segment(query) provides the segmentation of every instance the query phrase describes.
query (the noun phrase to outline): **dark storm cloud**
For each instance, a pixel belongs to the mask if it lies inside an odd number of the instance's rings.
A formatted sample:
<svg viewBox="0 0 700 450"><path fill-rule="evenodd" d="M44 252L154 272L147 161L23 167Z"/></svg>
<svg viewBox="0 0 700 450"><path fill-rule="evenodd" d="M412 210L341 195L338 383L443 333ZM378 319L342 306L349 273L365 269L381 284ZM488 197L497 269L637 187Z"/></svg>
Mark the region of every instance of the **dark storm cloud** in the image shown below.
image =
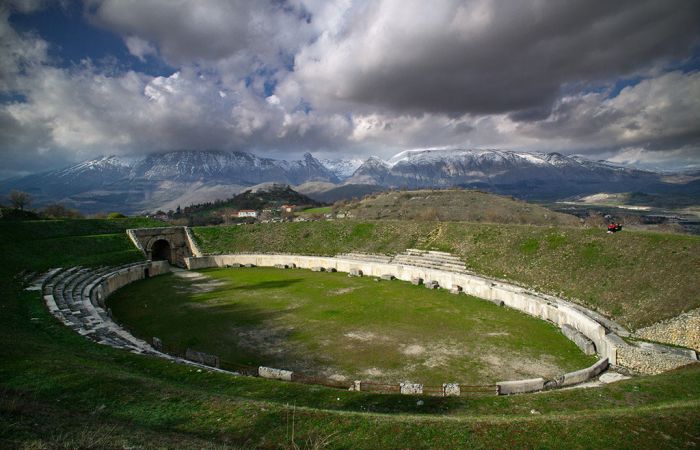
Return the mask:
<svg viewBox="0 0 700 450"><path fill-rule="evenodd" d="M298 78L309 85L311 94L404 111L465 112L482 114L507 113L520 110L537 111L537 119L558 96L561 86L573 82L601 82L620 76L649 69L651 65L676 57L687 56L700 35L700 3L684 1L580 1L459 2L382 2L363 9L355 15L347 33L324 37L297 57ZM529 118L528 112L518 120Z"/></svg>
<svg viewBox="0 0 700 450"><path fill-rule="evenodd" d="M280 65L279 53L292 52L309 37L308 14L302 5L294 6L284 2L232 0L191 1L177 2L170 0L88 0L88 17L96 24L110 29L124 36L127 46L138 53L148 42L156 45L147 51L157 52L170 63L176 66L196 61L211 62L228 59L241 64L261 64Z"/></svg>

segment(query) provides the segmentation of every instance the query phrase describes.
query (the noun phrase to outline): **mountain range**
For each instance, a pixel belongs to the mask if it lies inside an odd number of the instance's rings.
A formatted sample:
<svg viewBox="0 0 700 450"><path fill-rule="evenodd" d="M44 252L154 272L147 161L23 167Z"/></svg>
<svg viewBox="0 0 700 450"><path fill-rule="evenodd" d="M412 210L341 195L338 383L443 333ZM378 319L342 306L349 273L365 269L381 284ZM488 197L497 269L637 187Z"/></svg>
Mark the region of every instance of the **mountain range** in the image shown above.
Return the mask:
<svg viewBox="0 0 700 450"><path fill-rule="evenodd" d="M548 153L464 149L460 150L413 150L401 152L387 161L373 156L365 160L352 159L318 160L308 152L299 160L291 161L263 158L250 153L212 150L167 152L138 157L108 156L85 161L63 169L40 173L0 182L0 193L8 193L12 188L28 192L33 196L35 208L50 202L59 202L87 213L114 211L133 213L165 209L228 198L252 186L268 182L283 183L296 186L296 190L320 201L333 201L391 188L470 187L527 199L554 200L602 192L628 192L669 193L700 196L700 176L670 177L666 174L623 167L604 161L593 161L577 156Z"/></svg>

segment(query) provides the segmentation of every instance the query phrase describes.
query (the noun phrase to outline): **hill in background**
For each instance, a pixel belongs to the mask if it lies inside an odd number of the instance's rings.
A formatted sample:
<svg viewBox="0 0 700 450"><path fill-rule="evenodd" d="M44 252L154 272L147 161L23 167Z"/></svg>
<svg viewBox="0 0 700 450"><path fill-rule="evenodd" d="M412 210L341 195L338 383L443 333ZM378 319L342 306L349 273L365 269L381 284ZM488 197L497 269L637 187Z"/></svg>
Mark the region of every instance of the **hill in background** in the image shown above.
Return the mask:
<svg viewBox="0 0 700 450"><path fill-rule="evenodd" d="M448 189L450 190L431 190L393 191L371 194L358 201L341 202L335 203L335 210L348 212L352 218L360 219L381 220L457 221L484 223L507 223L541 225L579 226L582 220L572 215L552 211L544 207L504 196L473 190Z"/></svg>
<svg viewBox="0 0 700 450"><path fill-rule="evenodd" d="M283 205L290 205L301 208L322 206L323 204L304 195L292 189L288 184L265 183L249 189L226 200L191 205L169 214L171 218L178 219L188 218L195 224L215 224L224 222L225 216L230 215L236 211L243 210L253 210L260 211L266 209L277 209Z"/></svg>

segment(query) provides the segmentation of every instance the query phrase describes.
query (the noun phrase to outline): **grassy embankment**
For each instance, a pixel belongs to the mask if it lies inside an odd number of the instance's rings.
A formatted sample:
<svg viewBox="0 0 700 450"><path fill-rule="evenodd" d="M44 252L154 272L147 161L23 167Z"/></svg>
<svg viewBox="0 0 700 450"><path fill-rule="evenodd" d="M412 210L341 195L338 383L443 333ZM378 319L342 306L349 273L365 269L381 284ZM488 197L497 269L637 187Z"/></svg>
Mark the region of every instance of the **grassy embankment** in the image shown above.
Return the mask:
<svg viewBox="0 0 700 450"><path fill-rule="evenodd" d="M352 251L394 254L409 248L433 249L451 252L463 259L469 269L481 274L511 281L539 290L569 297L614 318L626 326L635 328L644 326L700 306L700 237L676 234L625 231L611 236L598 229L486 224L382 221L364 223L353 221L253 225L224 228L195 228L195 236L205 252L222 253L255 251L331 255Z"/></svg>
<svg viewBox="0 0 700 450"><path fill-rule="evenodd" d="M145 340L157 336L182 355L187 347L217 355L235 371L237 364L282 368L306 375L341 381L361 380L394 384L407 380L437 387L448 381L471 385L485 385L508 379L522 379L542 376L550 378L588 366L596 359L585 355L551 323L472 297L451 295L445 290L430 291L403 281L376 282L370 278L349 278L344 274L268 268L237 269L215 269L203 271L201 280L170 275L135 283L122 289L110 298L108 303L117 318Z"/></svg>
<svg viewBox="0 0 700 450"><path fill-rule="evenodd" d="M442 190L422 190L382 192L368 195L360 200L342 202L336 205L337 209L348 213L358 220L378 220L461 221L477 223L529 224L536 225L581 226L581 220L572 215L555 212L544 207L505 196L473 190L451 189Z"/></svg>
<svg viewBox="0 0 700 450"><path fill-rule="evenodd" d="M2 224L0 245L5 259L0 268L0 402L0 444L3 448L120 447L145 448L164 447L213 448L227 446L236 448L304 446L330 436L331 446L343 448L552 447L592 447L647 448L692 446L700 443L700 368L691 367L654 377L641 377L600 388L501 398L424 398L421 406L412 397L368 395L324 388L215 374L94 344L61 325L46 312L39 294L22 290L12 276L25 269L41 270L70 262L77 264L115 264L141 258L113 223L77 221L57 226L55 222L38 224ZM99 233L115 234L112 240ZM77 226L82 236L73 237ZM124 221L122 228L135 225Z"/></svg>

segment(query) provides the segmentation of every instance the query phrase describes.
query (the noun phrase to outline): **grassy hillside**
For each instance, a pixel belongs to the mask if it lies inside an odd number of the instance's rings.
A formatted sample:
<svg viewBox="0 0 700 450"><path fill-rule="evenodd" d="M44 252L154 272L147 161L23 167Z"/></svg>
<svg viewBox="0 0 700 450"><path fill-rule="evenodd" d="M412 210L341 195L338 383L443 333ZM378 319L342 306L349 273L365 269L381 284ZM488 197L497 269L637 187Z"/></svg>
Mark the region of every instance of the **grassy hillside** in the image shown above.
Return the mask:
<svg viewBox="0 0 700 450"><path fill-rule="evenodd" d="M0 275L0 448L310 448L313 444L336 448L416 448L585 447L649 448L697 446L700 442L700 368L696 365L658 376L636 378L597 389L586 389L507 397L460 398L422 398L422 403L409 396L378 396L319 387L216 374L95 344L59 324L45 309L39 293L24 291L11 275L26 269L48 268L70 261L76 264L114 263L141 258L126 240L108 249L99 250L95 239L103 225L112 234L112 223L50 225L53 236L33 248L31 258L16 259L32 237L42 238L40 224L18 224L16 228L3 227L0 237L5 255ZM68 234L73 225L82 230L79 238ZM66 239L75 239L74 245L64 246ZM24 241L10 238L24 235ZM360 236L369 231L360 227Z"/></svg>
<svg viewBox="0 0 700 450"><path fill-rule="evenodd" d="M135 228L169 226L165 223L151 219L136 218L107 220L101 219L78 219L5 222L0 221L0 254L4 256L5 263L0 265L0 273L10 276L23 270L32 271L41 271L53 267L65 267L79 265L85 266L119 264L142 259L142 255L132 244L125 232L126 229Z"/></svg>
<svg viewBox="0 0 700 450"><path fill-rule="evenodd" d="M350 212L355 219L364 220L392 219L397 220L439 221L462 221L482 223L493 223L580 226L580 219L570 215L554 212L543 207L508 197L474 190L465 190L450 189L446 190L420 190L383 192L369 195L359 201L341 202L337 209Z"/></svg>
<svg viewBox="0 0 700 450"><path fill-rule="evenodd" d="M604 313L633 328L641 327L700 306L700 237L662 233L624 231L613 235L599 229L486 224L391 221L334 221L328 222L267 224L236 227L196 228L195 235L205 252L222 253L253 251L298 253L332 255L352 251L394 254L409 248L433 249L451 252L461 257L469 268L478 273L515 282L539 290L569 297Z"/></svg>

